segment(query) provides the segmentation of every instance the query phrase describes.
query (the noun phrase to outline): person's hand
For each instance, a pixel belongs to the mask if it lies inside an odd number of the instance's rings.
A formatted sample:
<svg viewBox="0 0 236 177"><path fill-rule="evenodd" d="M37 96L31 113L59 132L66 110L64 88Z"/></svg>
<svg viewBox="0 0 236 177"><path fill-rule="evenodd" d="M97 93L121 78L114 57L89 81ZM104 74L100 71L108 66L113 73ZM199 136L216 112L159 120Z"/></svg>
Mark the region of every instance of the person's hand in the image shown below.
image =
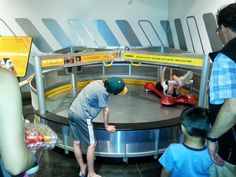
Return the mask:
<svg viewBox="0 0 236 177"><path fill-rule="evenodd" d="M208 151L213 162L218 165L221 166L225 165L224 164L224 161L219 155L217 152L218 150L218 146L217 142L214 142L208 141Z"/></svg>
<svg viewBox="0 0 236 177"><path fill-rule="evenodd" d="M11 71L12 71L12 69L14 66L12 62L12 60L8 59L6 62L5 66L6 68L7 69Z"/></svg>
<svg viewBox="0 0 236 177"><path fill-rule="evenodd" d="M112 133L116 131L116 129L114 125L108 125L105 127L107 131L112 132Z"/></svg>
<svg viewBox="0 0 236 177"><path fill-rule="evenodd" d="M35 76L34 72L32 75L27 78L27 82L29 83Z"/></svg>

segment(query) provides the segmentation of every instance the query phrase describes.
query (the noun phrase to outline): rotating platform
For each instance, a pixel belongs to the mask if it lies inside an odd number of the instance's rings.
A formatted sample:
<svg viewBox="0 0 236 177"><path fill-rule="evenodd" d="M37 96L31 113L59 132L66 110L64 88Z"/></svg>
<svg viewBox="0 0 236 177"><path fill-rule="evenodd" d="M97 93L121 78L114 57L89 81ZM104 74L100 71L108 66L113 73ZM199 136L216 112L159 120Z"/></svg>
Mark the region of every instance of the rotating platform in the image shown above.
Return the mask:
<svg viewBox="0 0 236 177"><path fill-rule="evenodd" d="M97 141L96 156L109 157L119 157L127 161L129 157L137 157L154 155L154 158L157 158L158 154L163 152L167 146L171 143L179 141L179 117L181 113L187 106L181 105L177 105L170 107L164 106L160 104L160 98L151 92L145 92L143 85L126 84L129 90L128 94L124 97L120 96L110 95L108 103L110 114L109 122L117 127L117 131L114 133L109 133L104 129L102 112L93 120ZM66 153L73 150L72 145L72 135L69 128L67 114L68 116L68 110L74 98L71 93L66 92L62 92L52 96L48 95L45 101L47 110L46 121L49 126L56 132L61 140L58 145L59 147L64 148L65 152ZM87 153L83 149L87 148L82 147L83 153Z"/></svg>
<svg viewBox="0 0 236 177"><path fill-rule="evenodd" d="M126 96L116 96L110 93L108 104L110 112L110 116L109 120L110 124L120 124L120 129L126 129L124 124L128 125L129 124L144 124L141 126L137 129L142 129L151 128L144 125L145 124L154 123L161 121L164 121L179 117L181 113L186 106L181 105L177 105L170 107L165 106L161 105L159 97L154 94L150 92L145 92L143 85L139 85L127 84L129 91ZM69 108L71 104L75 98L73 97L71 93L61 93L46 99L46 105L47 111L63 117L67 118ZM94 123L103 123L102 111L98 116L98 117L93 120Z"/></svg>
<svg viewBox="0 0 236 177"><path fill-rule="evenodd" d="M158 154L164 151L170 143L179 142L180 132L179 127L180 121L179 116L186 106L182 105L175 105L171 107L160 105L159 97L144 90L144 85L148 82L160 80L161 69L162 65L174 67L173 72L180 76L190 69L194 72L194 83L191 90L199 96L198 105L204 106L206 93L208 64L209 60L207 56L178 53L178 54L169 53L168 55L162 53L130 50L114 50L109 51L86 53L87 52L53 55L34 56L35 79L31 86L31 92L32 104L38 116L58 134L60 141L57 146L64 148L65 153L72 149L72 135L68 123L68 109L74 99L77 91L77 87L80 83L97 79L105 79L111 76L118 76L123 78L129 88L128 96L122 97L111 95L109 99L110 117L110 124L115 124L117 132L113 133L109 133L104 129L102 113L94 120L95 135L97 139L96 156L111 157L122 157L126 162L129 157L149 156L153 154L156 159ZM68 58L75 62L69 64L66 62ZM135 80L135 82L126 82L128 79ZM55 93L52 92L55 88ZM44 77L41 77L43 73Z"/></svg>

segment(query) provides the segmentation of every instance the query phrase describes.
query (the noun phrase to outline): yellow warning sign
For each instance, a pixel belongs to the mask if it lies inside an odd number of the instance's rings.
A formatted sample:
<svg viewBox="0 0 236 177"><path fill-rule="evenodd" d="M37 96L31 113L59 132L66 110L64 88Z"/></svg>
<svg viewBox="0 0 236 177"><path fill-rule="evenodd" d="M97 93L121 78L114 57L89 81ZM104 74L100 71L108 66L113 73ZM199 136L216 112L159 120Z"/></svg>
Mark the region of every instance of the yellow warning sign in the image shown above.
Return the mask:
<svg viewBox="0 0 236 177"><path fill-rule="evenodd" d="M106 60L118 58L118 53L109 53L105 54L99 54L89 55L81 56L81 62L87 63L85 62L92 62Z"/></svg>
<svg viewBox="0 0 236 177"><path fill-rule="evenodd" d="M154 62L161 63L177 64L182 65L200 66L204 65L203 64L203 58L194 58L183 56L177 56L159 55L143 54L133 53L122 53L122 58L125 59L135 60L142 61Z"/></svg>
<svg viewBox="0 0 236 177"><path fill-rule="evenodd" d="M15 73L17 77L24 77L26 73L29 56L31 48L32 41L32 37L22 36L0 36L0 64L1 66L6 68Z"/></svg>

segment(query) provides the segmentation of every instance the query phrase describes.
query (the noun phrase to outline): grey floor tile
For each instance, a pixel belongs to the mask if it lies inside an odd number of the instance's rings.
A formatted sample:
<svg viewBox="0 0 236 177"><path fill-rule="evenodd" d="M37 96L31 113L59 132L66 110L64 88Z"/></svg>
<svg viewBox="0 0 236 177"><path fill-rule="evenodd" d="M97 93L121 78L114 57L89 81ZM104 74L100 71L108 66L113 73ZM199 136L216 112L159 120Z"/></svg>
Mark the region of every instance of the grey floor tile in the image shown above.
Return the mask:
<svg viewBox="0 0 236 177"><path fill-rule="evenodd" d="M126 164L120 160L120 162L114 161L110 157L110 163L105 160L103 162L103 158L99 158L99 159L95 161L95 171L99 174L105 177L156 177L160 176L161 167L153 160L144 162L138 158L130 163ZM54 150L43 151L40 160L40 167L38 172L33 177L77 177L79 172L79 168L73 155L73 153L69 153L69 155L65 155L61 149L57 148Z"/></svg>

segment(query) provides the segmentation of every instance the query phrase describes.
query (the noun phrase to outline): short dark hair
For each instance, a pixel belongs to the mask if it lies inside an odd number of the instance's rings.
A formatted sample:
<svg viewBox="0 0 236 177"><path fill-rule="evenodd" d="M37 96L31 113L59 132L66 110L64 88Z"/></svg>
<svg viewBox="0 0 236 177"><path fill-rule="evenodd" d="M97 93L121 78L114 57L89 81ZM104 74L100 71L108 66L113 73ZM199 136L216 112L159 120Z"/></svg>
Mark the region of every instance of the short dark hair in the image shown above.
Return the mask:
<svg viewBox="0 0 236 177"><path fill-rule="evenodd" d="M216 17L217 19L217 23L220 28L220 25L224 25L224 26L229 28L234 32L236 32L236 3L231 3L233 4L230 4L218 10Z"/></svg>
<svg viewBox="0 0 236 177"><path fill-rule="evenodd" d="M189 107L184 110L181 115L181 122L185 128L189 135L199 137L205 138L210 129L209 113L208 112L205 108L198 107L196 106L192 106L194 107Z"/></svg>

